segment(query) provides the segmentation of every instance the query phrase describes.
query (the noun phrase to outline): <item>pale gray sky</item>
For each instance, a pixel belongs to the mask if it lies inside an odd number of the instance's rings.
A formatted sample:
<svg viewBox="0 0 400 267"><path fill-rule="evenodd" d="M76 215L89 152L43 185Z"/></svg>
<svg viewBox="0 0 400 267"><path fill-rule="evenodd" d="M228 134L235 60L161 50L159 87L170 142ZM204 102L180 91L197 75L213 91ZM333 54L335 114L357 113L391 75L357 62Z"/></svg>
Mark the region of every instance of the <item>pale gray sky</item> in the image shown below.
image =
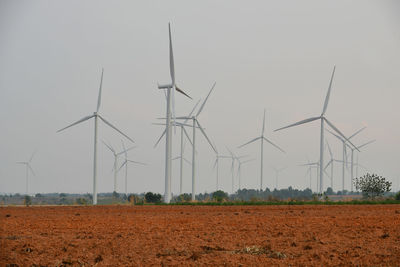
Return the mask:
<svg viewBox="0 0 400 267"><path fill-rule="evenodd" d="M200 97L204 99L214 81L218 83L199 119L221 153L227 153L224 146L229 146L238 154L249 154L255 161L243 166L243 187L257 188L259 184L259 145L253 144L240 150L235 147L261 134L263 108L267 108L267 136L287 151L284 155L270 146L265 146L265 185L274 187L273 171L268 165L290 167L280 175L279 187L305 188L309 184L305 169L296 165L319 158L319 122L273 133L274 129L311 116L318 116L321 112L333 65L337 66L327 117L347 135L364 126L369 127L353 141L357 144L373 139L378 139L360 154L360 163L391 180L396 180L400 175L399 159L400 143L399 81L400 59L400 4L396 1L197 1L14 1L0 0L0 119L2 127L0 146L0 192L25 192L25 169L14 162L27 160L34 150L39 149L31 165L37 173L30 181L31 192L92 192L93 120L57 134L57 130L93 112L96 107L101 67L105 68L101 114L134 139L138 148L129 153L131 159L147 162L147 166L131 166L129 170L129 192L155 191L162 193L164 189L164 141L154 150L153 145L162 131L161 127L150 124L165 113L165 94L157 88L157 82L169 82L168 55L168 21L172 27L177 82L194 100L176 95L176 112L185 116ZM198 135L198 192L215 190L214 154L202 136ZM112 154L101 144L99 150L99 192L112 192ZM120 136L101 123L99 137L120 148ZM221 162L221 185L226 192L231 189L230 161ZM184 191L191 191L191 166L184 165ZM178 161L173 164L173 193L179 190ZM341 144L326 134L337 158L341 158ZM335 169L334 191L341 188L341 171L339 165ZM123 172L118 177L118 191L123 192ZM174 139L174 156L178 153L179 133ZM187 144L185 156L191 160L191 151Z"/></svg>

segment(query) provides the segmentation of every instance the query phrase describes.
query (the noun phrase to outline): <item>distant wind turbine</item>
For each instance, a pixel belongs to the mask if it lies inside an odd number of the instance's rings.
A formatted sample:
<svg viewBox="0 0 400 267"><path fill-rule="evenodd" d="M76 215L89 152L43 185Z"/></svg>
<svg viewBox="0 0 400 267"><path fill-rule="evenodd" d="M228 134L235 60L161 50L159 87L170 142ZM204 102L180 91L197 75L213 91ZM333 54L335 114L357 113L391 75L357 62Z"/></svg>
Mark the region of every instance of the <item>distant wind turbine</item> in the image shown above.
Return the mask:
<svg viewBox="0 0 400 267"><path fill-rule="evenodd" d="M238 175L239 190L241 190L241 166L244 164L248 163L252 161L254 161L254 159L244 160L246 161L241 161L240 158L237 158L238 164L237 176Z"/></svg>
<svg viewBox="0 0 400 267"><path fill-rule="evenodd" d="M342 163L342 191L344 190L345 186L345 165L348 169L347 160L347 154L346 145L347 141L353 138L354 137L364 130L367 127L362 127L351 135L348 139L348 140L346 140L340 136L336 134L331 131L327 130L329 133L338 139L342 142L343 151L342 158L343 156ZM351 178L351 191L353 191L353 184L352 179L354 178ZM359 149L353 145L354 147L349 146L350 148L357 149L359 152Z"/></svg>
<svg viewBox="0 0 400 267"><path fill-rule="evenodd" d="M101 102L102 85L103 79L103 74L104 70L102 68L102 70L99 93L98 97L97 108L95 112L91 115L87 116L68 126L57 131L58 132L60 132L70 127L71 127L88 120L92 118L94 118L94 151L93 174L93 205L97 205L97 154L98 132L98 118L100 118L104 123L118 132L129 140L134 143L134 141L128 136L114 126L104 118L98 113L100 108Z"/></svg>
<svg viewBox="0 0 400 267"><path fill-rule="evenodd" d="M234 162L237 161L238 161L238 164L241 158L247 157L247 155L241 156L236 156L227 146L226 148L229 152L231 155L230 157L232 161L231 166L232 181L231 182L231 189L232 195L234 192Z"/></svg>
<svg viewBox="0 0 400 267"><path fill-rule="evenodd" d="M288 128L317 120L320 120L321 125L320 138L320 158L319 165L322 166L319 170L320 174L319 176L320 181L319 186L319 193L322 194L323 190L324 167L323 169L324 163L323 159L324 153L324 124L325 122L336 132L351 144L354 146L340 131L340 130L331 123L325 116L326 111L328 106L331 89L335 71L335 67L334 66L333 70L329 85L327 94L325 99L324 106L322 112L320 116L316 117L309 118L295 123L275 130L276 131L282 130Z"/></svg>
<svg viewBox="0 0 400 267"><path fill-rule="evenodd" d="M121 165L118 170L118 173L125 165L125 196L127 196L127 188L128 188L127 184L128 168L128 164L131 163L142 165L146 165L146 163L139 162L128 159L127 152L130 149L126 149L123 141L121 140L124 153L125 157L125 159L123 163Z"/></svg>
<svg viewBox="0 0 400 267"><path fill-rule="evenodd" d="M172 99L172 113L175 118L175 102L174 98L175 90L179 92L189 98L192 98L176 86L175 77L174 61L172 44L171 31L170 24L168 24L169 30L169 49L170 69L171 83L164 85L158 85L159 89L167 89L167 100L166 123L166 149L165 172L165 185L164 202L169 203L171 199L171 180L172 148L172 138L171 109L171 97Z"/></svg>
<svg viewBox="0 0 400 267"><path fill-rule="evenodd" d="M113 169L112 169L114 173L114 192L117 192L117 175L118 171L117 167L118 163L118 157L126 152L130 151L131 150L136 147L131 147L126 150L122 150L121 152L116 152L116 151L111 145L106 143L102 140L103 144L113 153L114 159Z"/></svg>
<svg viewBox="0 0 400 267"><path fill-rule="evenodd" d="M216 158L213 166L213 169L216 169L216 191L220 190L219 189L219 160L222 158L232 158L229 156L219 155L219 153L218 152L214 153L216 154Z"/></svg>
<svg viewBox="0 0 400 267"><path fill-rule="evenodd" d="M29 172L31 172L35 177L35 174L32 167L31 166L32 158L33 160L35 153L36 155L36 151L34 152L33 152L29 160L24 162L16 162L17 164L21 164L26 166L26 194L27 196L29 192L28 188L29 178Z"/></svg>
<svg viewBox="0 0 400 267"><path fill-rule="evenodd" d="M264 110L263 123L262 127L261 136L257 137L242 145L237 148L239 148L243 147L249 144L258 140L262 141L260 143L261 154L260 167L261 168L260 173L260 190L263 190L263 163L264 151L263 153L264 141L265 141L269 143L276 148L282 152L285 153L285 151L271 141L267 139L264 135L265 129L265 108Z"/></svg>
<svg viewBox="0 0 400 267"><path fill-rule="evenodd" d="M275 187L278 191L278 181L279 173L287 169L287 167L280 168L272 167L275 172Z"/></svg>
<svg viewBox="0 0 400 267"><path fill-rule="evenodd" d="M217 153L217 149L216 148L212 143L208 136L206 135L205 131L198 121L198 117L201 113L210 95L215 87L216 83L214 83L208 94L206 98L199 109L196 114L191 116L185 117L178 117L175 119L182 119L186 121L188 120L192 120L192 135L193 133L192 142L192 147L193 145L192 152L192 201L196 200L195 199L196 187L195 171L196 161L196 128L199 128L201 132L208 142L211 147L214 151L216 153Z"/></svg>

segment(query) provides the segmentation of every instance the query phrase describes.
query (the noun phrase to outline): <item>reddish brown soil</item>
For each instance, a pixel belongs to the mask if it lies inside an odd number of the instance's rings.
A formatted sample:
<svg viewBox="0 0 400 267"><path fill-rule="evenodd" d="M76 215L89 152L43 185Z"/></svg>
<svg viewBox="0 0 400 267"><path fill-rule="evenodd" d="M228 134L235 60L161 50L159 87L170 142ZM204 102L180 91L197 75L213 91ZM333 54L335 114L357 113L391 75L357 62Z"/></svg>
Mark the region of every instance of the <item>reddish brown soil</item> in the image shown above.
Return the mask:
<svg viewBox="0 0 400 267"><path fill-rule="evenodd" d="M322 266L335 265L400 266L400 205L368 205L352 206L237 206L229 207L187 206L108 206L86 207L0 207L0 267L8 264L48 266L93 266L114 266L191 265L266 266L271 265Z"/></svg>

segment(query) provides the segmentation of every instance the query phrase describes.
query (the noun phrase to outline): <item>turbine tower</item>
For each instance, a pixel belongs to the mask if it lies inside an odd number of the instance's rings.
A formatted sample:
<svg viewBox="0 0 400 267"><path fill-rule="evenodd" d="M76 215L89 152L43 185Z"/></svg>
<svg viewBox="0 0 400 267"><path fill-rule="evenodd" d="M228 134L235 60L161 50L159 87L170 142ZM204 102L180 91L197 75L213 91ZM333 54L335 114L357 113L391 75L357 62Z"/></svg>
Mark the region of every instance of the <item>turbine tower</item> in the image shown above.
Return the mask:
<svg viewBox="0 0 400 267"><path fill-rule="evenodd" d="M97 107L96 111L91 115L87 116L68 126L57 131L58 132L60 132L66 129L93 118L94 118L94 148L93 171L93 205L97 205L97 154L98 134L98 119L100 118L104 123L118 132L129 140L134 143L134 141L128 136L114 126L99 114L99 111L101 103L102 84L103 80L103 74L104 70L102 70L100 85L98 98Z"/></svg>
<svg viewBox="0 0 400 267"><path fill-rule="evenodd" d="M29 172L31 172L35 177L35 174L32 167L31 166L31 162L34 157L34 156L36 153L36 151L34 151L31 156L29 160L30 161L20 162L16 162L17 164L21 164L26 166L26 194L27 196L29 192L28 188L29 178Z"/></svg>
<svg viewBox="0 0 400 267"><path fill-rule="evenodd" d="M282 130L288 128L317 120L320 120L321 127L320 132L320 155L319 166L322 166L319 170L320 175L319 176L320 181L319 186L319 193L322 194L323 190L323 186L324 170L323 165L324 167L324 158L323 160L324 152L324 124L325 122L336 132L346 140L353 145L339 130L339 129L332 124L326 117L325 114L327 110L333 80L335 71L335 67L334 66L333 70L329 85L322 112L320 116L316 117L309 118L295 123L275 130L276 131Z"/></svg>
<svg viewBox="0 0 400 267"><path fill-rule="evenodd" d="M136 147L131 147L126 150L124 150L120 152L116 152L116 151L111 145L106 143L102 140L103 144L113 153L114 159L113 169L112 169L114 173L114 192L117 192L117 178L118 168L117 170L118 160L119 156L129 151Z"/></svg>
<svg viewBox="0 0 400 267"><path fill-rule="evenodd" d="M239 163L239 160L242 158L247 157L247 155L243 156L236 156L227 146L226 148L229 152L232 155L228 158L231 158L232 162L231 166L231 170L232 178L231 185L232 195L234 192L234 163L236 159Z"/></svg>
<svg viewBox="0 0 400 267"><path fill-rule="evenodd" d="M170 69L171 83L164 85L158 85L159 89L167 89L167 100L166 123L166 148L165 171L165 187L164 200L166 203L170 203L171 197L171 175L172 153L172 138L171 109L171 99L172 101L172 112L175 118L175 102L174 98L175 90L179 92L189 98L191 98L187 94L177 87L175 80L175 76L174 61L172 44L171 31L170 24L168 24L169 30L169 51Z"/></svg>
<svg viewBox="0 0 400 267"><path fill-rule="evenodd" d="M264 141L265 141L269 143L273 146L280 150L281 152L285 153L285 151L275 144L269 140L264 136L265 128L265 108L264 111L263 123L262 127L261 136L257 137L242 145L237 148L240 148L249 144L256 141L260 140L260 149L261 153L260 168L261 168L260 173L260 190L263 190L263 161L264 151L263 153Z"/></svg>
<svg viewBox="0 0 400 267"><path fill-rule="evenodd" d="M216 152L216 157L213 167L213 171L216 167L216 191L220 190L219 189L219 160L222 158L230 158L232 157L221 155L220 156L218 152Z"/></svg>

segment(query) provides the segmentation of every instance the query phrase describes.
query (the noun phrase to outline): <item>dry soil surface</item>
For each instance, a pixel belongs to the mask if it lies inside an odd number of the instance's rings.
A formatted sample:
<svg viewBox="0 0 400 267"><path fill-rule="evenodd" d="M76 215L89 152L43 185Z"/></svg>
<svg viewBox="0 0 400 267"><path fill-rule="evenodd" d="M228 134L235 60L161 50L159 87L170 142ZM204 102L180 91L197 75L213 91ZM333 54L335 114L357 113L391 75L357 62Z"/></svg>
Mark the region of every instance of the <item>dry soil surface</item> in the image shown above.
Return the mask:
<svg viewBox="0 0 400 267"><path fill-rule="evenodd" d="M371 266L400 266L400 205L347 205L343 206L91 206L23 207L0 207L0 266L33 266L143 266L174 265L197 266L207 265L214 266L269 266L274 265L315 266L348 265Z"/></svg>

